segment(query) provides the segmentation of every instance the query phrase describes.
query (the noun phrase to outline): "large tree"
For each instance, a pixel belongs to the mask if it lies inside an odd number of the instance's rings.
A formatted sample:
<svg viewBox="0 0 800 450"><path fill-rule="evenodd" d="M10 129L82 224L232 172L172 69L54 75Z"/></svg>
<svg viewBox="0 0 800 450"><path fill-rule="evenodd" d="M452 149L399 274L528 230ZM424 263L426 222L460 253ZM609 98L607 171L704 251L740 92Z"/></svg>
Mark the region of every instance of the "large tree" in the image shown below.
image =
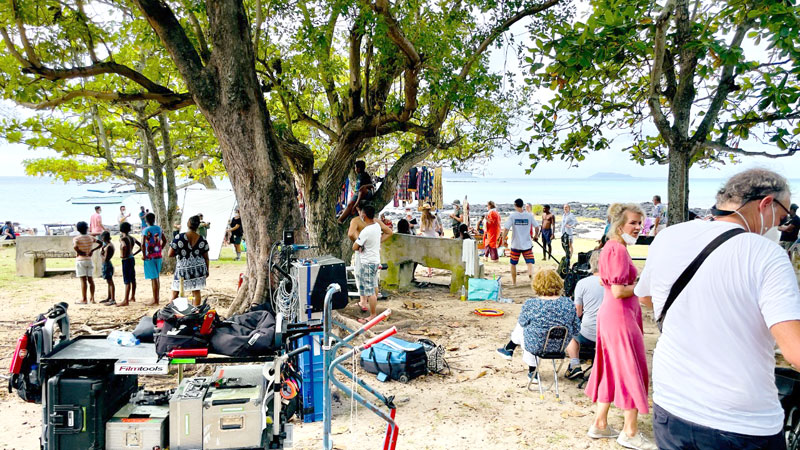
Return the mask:
<svg viewBox="0 0 800 450"><path fill-rule="evenodd" d="M667 0L660 6L650 1L594 0L587 21L551 29L548 36L535 36L533 54L529 81L537 87L551 89L555 94L532 115L533 139L520 147L538 161L559 157L580 162L588 151L607 149L614 138L620 135L635 161L668 164L669 223L685 221L688 213L688 172L691 165L722 163L747 155L778 157L793 155L798 149L800 84L800 9L791 1L778 0L694 2L687 0Z"/></svg>
<svg viewBox="0 0 800 450"><path fill-rule="evenodd" d="M158 223L169 229L178 219L178 190L198 182L209 188L215 188L211 175L221 175L220 167L213 162L216 139L204 130L205 120L188 109L171 114L175 120L170 120L168 112L162 112L157 117L148 119L141 104L128 107L71 102L68 109L55 114L38 114L23 120L15 119L3 120L0 135L10 143L22 143L33 149L49 149L55 151L57 156L28 159L24 162L27 174L41 176L50 176L63 181L76 181L85 183L108 182L121 182L133 185L139 191L147 193ZM174 261L165 261L165 271L171 271Z"/></svg>
<svg viewBox="0 0 800 450"><path fill-rule="evenodd" d="M1 31L8 51L3 60L4 70L22 70L30 78L5 95L39 106L55 106L79 97L115 102L147 101L159 103L161 110L179 109L193 103L207 120L219 142L223 161L241 207L248 248L248 278L235 303L264 300L269 279L266 271L268 250L284 229L301 229L295 185L304 191L309 239L328 253L342 254L345 228L335 223L334 202L355 160L372 151L383 137L405 143L375 201L388 200L402 172L432 154L465 145L459 152L490 151L508 134L508 119L518 111L515 90L498 90L504 74L490 71L488 50L504 41L505 32L522 21L538 31L564 18L569 10L557 7L562 0L513 0L499 4L490 0L448 2L412 1L390 4L388 0L354 1L244 2L240 0L181 1L133 0L135 11L124 4L10 0L11 8L4 13ZM141 28L139 17L144 17L161 43L150 52L154 55L167 55L180 78L158 83L156 73L170 73L172 66L138 68L124 61L137 45L153 45L154 34ZM85 89L84 80L119 79L123 89L105 90ZM39 90L48 81L62 90L61 96L42 96ZM102 13L87 13L90 4Z"/></svg>

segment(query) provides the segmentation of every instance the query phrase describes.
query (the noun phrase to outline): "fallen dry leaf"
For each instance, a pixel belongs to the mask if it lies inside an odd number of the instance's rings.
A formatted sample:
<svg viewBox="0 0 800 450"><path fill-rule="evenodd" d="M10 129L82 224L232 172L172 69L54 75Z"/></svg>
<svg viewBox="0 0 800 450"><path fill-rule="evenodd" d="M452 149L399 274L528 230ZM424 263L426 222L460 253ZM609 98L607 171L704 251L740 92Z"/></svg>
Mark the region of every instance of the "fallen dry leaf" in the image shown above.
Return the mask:
<svg viewBox="0 0 800 450"><path fill-rule="evenodd" d="M426 335L426 332L423 330L408 330L407 333L411 335Z"/></svg>
<svg viewBox="0 0 800 450"><path fill-rule="evenodd" d="M425 307L423 304L414 302L412 301L405 300L404 302L403 300L403 307L407 309L415 310L417 309L421 309Z"/></svg>
<svg viewBox="0 0 800 450"><path fill-rule="evenodd" d="M480 378L482 377L486 375L487 375L488 371L486 370L484 370L480 372L473 378L476 379Z"/></svg>
<svg viewBox="0 0 800 450"><path fill-rule="evenodd" d="M447 351L451 351L454 352L459 350L459 347L450 347L446 348Z"/></svg>
<svg viewBox="0 0 800 450"><path fill-rule="evenodd" d="M508 426L510 427L506 427L502 430L505 432L518 434L522 432L522 429L518 426Z"/></svg>
<svg viewBox="0 0 800 450"><path fill-rule="evenodd" d="M462 326L464 325L459 322L451 322L447 324L447 325L452 328L457 328L464 327Z"/></svg>
<svg viewBox="0 0 800 450"><path fill-rule="evenodd" d="M439 330L434 328L427 328L425 334L428 336L441 336L442 334L443 333Z"/></svg>
<svg viewBox="0 0 800 450"><path fill-rule="evenodd" d="M349 431L349 427L347 426L340 426L333 430L332 429L332 434L334 435L338 435L346 433Z"/></svg>
<svg viewBox="0 0 800 450"><path fill-rule="evenodd" d="M585 412L574 410L570 411L563 411L561 414L562 418L566 419L572 417L583 417L587 414Z"/></svg>
<svg viewBox="0 0 800 450"><path fill-rule="evenodd" d="M476 410L477 410L477 408L465 402L463 402L462 405L471 409Z"/></svg>
<svg viewBox="0 0 800 450"><path fill-rule="evenodd" d="M479 346L475 344L471 344L473 345L469 345L468 348L469 349L471 350L476 348Z"/></svg>

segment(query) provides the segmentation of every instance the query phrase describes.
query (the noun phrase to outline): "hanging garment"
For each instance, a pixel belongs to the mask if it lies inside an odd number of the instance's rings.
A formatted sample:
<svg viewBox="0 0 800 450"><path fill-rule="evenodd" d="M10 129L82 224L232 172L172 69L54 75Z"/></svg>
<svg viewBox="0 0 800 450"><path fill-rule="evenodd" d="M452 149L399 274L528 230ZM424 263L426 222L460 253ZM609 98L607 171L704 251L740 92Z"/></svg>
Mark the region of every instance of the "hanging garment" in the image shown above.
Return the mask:
<svg viewBox="0 0 800 450"><path fill-rule="evenodd" d="M418 169L416 167L409 169L408 176L408 181L407 190L413 192L417 190L418 182Z"/></svg>
<svg viewBox="0 0 800 450"><path fill-rule="evenodd" d="M444 208L443 196L442 175L442 167L438 167L434 169L433 186L433 201L436 207L440 209Z"/></svg>

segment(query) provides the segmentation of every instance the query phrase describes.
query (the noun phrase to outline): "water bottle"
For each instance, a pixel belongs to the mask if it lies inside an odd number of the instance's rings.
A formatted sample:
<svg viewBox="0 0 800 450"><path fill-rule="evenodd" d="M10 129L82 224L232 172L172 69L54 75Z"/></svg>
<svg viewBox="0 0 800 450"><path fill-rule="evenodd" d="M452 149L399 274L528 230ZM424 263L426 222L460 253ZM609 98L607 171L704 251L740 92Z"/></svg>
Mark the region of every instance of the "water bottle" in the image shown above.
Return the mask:
<svg viewBox="0 0 800 450"><path fill-rule="evenodd" d="M135 346L140 344L139 339L134 336L132 332L126 332L115 330L110 333L107 338L107 341L113 343L117 345L129 347Z"/></svg>
<svg viewBox="0 0 800 450"><path fill-rule="evenodd" d="M466 299L466 293L465 288L462 284L460 292L460 299L461 301L465 301Z"/></svg>

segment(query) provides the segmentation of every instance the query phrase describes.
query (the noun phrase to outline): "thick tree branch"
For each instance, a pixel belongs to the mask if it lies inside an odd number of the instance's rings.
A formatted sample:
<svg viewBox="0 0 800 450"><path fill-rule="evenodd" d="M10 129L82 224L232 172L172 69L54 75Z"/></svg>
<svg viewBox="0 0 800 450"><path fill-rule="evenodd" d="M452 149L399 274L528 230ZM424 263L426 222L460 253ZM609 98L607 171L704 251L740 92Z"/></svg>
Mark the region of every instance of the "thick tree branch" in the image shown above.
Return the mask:
<svg viewBox="0 0 800 450"><path fill-rule="evenodd" d="M5 27L0 27L0 33L6 46L9 52L22 66L24 68L30 67L32 64L20 54L16 48Z"/></svg>
<svg viewBox="0 0 800 450"><path fill-rule="evenodd" d="M121 102L130 102L147 100L161 103L162 107L171 110L179 109L193 102L192 98L189 93L181 94L135 93L104 92L80 89L68 93L61 97L54 99L38 103L17 102L22 106L38 110L49 109L53 108L76 98L86 97L118 103Z"/></svg>
<svg viewBox="0 0 800 450"><path fill-rule="evenodd" d="M379 122L380 125L395 121L404 122L408 121L416 110L418 105L417 96L419 82L418 75L422 60L414 45L404 34L400 28L399 24L390 12L388 0L377 0L373 7L374 10L382 16L387 25L387 34L390 39L401 51L405 55L406 61L404 72L404 104L402 112L399 115L395 114L389 114L381 118Z"/></svg>
<svg viewBox="0 0 800 450"><path fill-rule="evenodd" d="M459 82L453 87L458 90L458 84L466 80L475 63L479 60L492 43L515 24L524 18L528 17L553 7L558 4L561 0L548 0L543 3L529 8L524 9L509 17L494 26L485 38L480 43L469 57L462 67L458 76ZM446 101L442 107L436 112L435 117L436 125L439 126L444 123L452 105L452 101Z"/></svg>
<svg viewBox="0 0 800 450"><path fill-rule="evenodd" d="M204 70L202 60L172 11L166 3L160 0L132 0L138 6L149 23L159 37L174 61L184 80L197 101L210 102L216 102L216 92Z"/></svg>
<svg viewBox="0 0 800 450"><path fill-rule="evenodd" d="M18 9L17 0L10 0L10 2L13 14L22 45L28 60L32 65L37 66L41 64L41 63L27 37L23 21Z"/></svg>
<svg viewBox="0 0 800 450"><path fill-rule="evenodd" d="M735 89L734 78L735 80L734 70L736 65L736 61L724 65L714 98L706 110L706 114L691 139L692 142L702 142L706 140L708 135L717 119L720 110L727 99L729 93ZM750 21L737 26L736 30L729 46L729 51L733 51L736 49L741 49L741 45L746 34L751 26Z"/></svg>
<svg viewBox="0 0 800 450"><path fill-rule="evenodd" d="M194 13L191 9L188 0L182 0L182 3L186 11L188 17L198 41L199 53L203 62L208 63L210 56L210 52L206 41L204 32L199 21Z"/></svg>
<svg viewBox="0 0 800 450"><path fill-rule="evenodd" d="M675 9L673 16L676 30L673 40L679 56L679 65L678 84L672 107L672 113L674 120L672 127L673 133L673 139L688 140L691 117L691 107L694 103L696 94L695 77L698 60L698 48L695 44L689 14L689 0L676 0Z"/></svg>
<svg viewBox="0 0 800 450"><path fill-rule="evenodd" d="M154 82L139 72L127 66L111 61L109 62L102 62L90 65L65 69L53 69L41 66L32 65L22 69L22 73L34 74L51 81L66 79L81 78L87 78L102 74L116 74L131 80L143 87L152 93L167 94L174 93L169 88Z"/></svg>
<svg viewBox="0 0 800 450"><path fill-rule="evenodd" d="M675 4L675 0L668 0L661 13L655 22L654 39L654 49L653 64L650 74L650 86L647 100L656 126L662 136L668 143L670 140L670 125L661 108L659 92L660 92L660 81L663 74L663 66L665 57L666 45L666 33Z"/></svg>
<svg viewBox="0 0 800 450"><path fill-rule="evenodd" d="M709 141L699 144L701 148L709 149L720 152L724 152L738 154L748 156L760 156L774 159L792 156L799 152L800 152L800 147L795 147L788 149L783 153L776 154L772 153L755 151L750 151L739 148L736 148L725 145L718 142Z"/></svg>
<svg viewBox="0 0 800 450"><path fill-rule="evenodd" d="M349 74L350 72L348 99L348 108L346 120L348 120L363 113L361 103L362 88L361 75L361 49L362 39L364 34L358 20L356 20L350 31L349 62Z"/></svg>
<svg viewBox="0 0 800 450"><path fill-rule="evenodd" d="M99 60L94 49L94 41L92 35L91 29L88 24L88 19L85 13L82 0L76 0L76 6L78 10L80 19L86 30L86 35L82 37L86 45L88 52L90 56L90 60L94 63L98 63Z"/></svg>

